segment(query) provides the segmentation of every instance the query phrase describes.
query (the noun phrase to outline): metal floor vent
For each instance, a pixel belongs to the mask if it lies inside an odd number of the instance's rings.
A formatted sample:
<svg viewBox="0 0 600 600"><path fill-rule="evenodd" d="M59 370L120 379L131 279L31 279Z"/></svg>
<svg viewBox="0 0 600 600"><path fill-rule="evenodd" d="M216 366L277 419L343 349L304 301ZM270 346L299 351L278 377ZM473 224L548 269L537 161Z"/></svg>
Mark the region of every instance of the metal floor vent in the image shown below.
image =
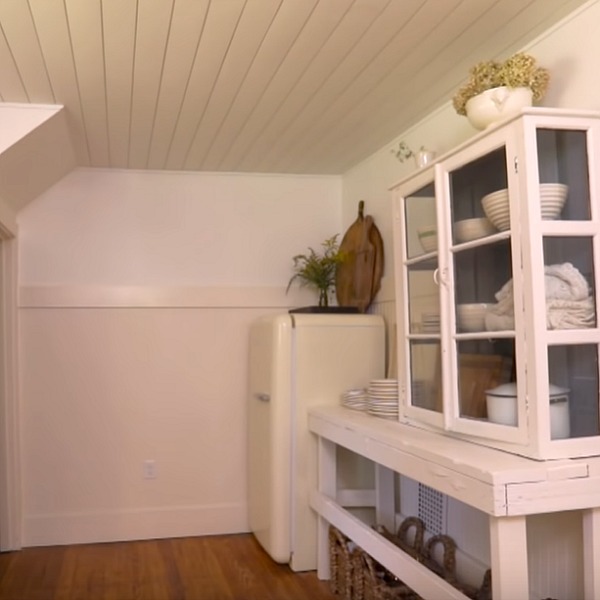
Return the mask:
<svg viewBox="0 0 600 600"><path fill-rule="evenodd" d="M446 496L438 491L426 485L418 483L418 516L425 524L426 530L433 535L444 533L446 532Z"/></svg>

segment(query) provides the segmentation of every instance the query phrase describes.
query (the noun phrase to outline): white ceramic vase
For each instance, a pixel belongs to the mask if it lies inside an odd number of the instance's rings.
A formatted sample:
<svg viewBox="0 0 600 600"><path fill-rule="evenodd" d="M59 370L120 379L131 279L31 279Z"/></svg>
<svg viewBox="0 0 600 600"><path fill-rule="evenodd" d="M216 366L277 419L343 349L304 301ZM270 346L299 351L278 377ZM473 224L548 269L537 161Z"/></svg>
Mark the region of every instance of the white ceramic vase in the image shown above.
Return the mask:
<svg viewBox="0 0 600 600"><path fill-rule="evenodd" d="M477 129L485 129L496 122L518 113L524 108L532 105L532 92L530 88L525 87L511 88L504 86L485 90L480 94L469 99L466 104L466 111L469 122Z"/></svg>

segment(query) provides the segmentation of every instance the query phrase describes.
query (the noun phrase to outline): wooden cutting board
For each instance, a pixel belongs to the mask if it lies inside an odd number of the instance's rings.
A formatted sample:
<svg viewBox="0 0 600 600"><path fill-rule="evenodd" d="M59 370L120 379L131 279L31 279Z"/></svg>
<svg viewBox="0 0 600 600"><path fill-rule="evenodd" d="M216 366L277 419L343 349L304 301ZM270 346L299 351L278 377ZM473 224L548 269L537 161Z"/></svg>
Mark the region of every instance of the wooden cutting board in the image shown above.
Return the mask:
<svg viewBox="0 0 600 600"><path fill-rule="evenodd" d="M384 264L383 240L380 233L371 216L364 216L364 201L360 200L358 208L358 218L349 228L345 234L340 245L340 250L347 254L347 260L338 267L336 273L336 293L338 304L343 306L357 307L360 312L366 312L380 288Z"/></svg>

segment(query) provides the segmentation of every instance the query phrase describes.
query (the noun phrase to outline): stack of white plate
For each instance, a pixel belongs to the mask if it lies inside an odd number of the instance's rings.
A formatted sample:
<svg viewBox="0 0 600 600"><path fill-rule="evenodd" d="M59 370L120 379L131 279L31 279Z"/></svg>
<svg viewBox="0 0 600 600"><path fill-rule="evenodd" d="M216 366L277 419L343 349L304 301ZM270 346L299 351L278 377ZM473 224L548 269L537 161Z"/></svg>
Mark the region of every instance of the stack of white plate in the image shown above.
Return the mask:
<svg viewBox="0 0 600 600"><path fill-rule="evenodd" d="M373 415L379 417L398 420L398 379L375 379L370 382L368 390L368 412Z"/></svg>
<svg viewBox="0 0 600 600"><path fill-rule="evenodd" d="M440 314L436 313L424 312L421 316L421 325L423 333L440 333Z"/></svg>
<svg viewBox="0 0 600 600"><path fill-rule="evenodd" d="M510 229L510 221L508 189L502 189L486 195L481 200L483 209L488 219L498 230L503 231Z"/></svg>
<svg viewBox="0 0 600 600"><path fill-rule="evenodd" d="M359 389L350 389L343 392L341 396L341 402L343 406L355 410L368 410L368 396L367 391L364 387Z"/></svg>

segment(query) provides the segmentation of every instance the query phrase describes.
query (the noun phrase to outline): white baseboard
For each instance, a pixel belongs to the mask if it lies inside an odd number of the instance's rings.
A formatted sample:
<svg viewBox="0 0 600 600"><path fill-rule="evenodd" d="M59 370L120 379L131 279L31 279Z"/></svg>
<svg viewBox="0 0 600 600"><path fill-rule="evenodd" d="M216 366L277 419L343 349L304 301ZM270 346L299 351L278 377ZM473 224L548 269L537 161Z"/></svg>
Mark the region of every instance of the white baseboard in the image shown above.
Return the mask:
<svg viewBox="0 0 600 600"><path fill-rule="evenodd" d="M59 513L43 515L25 515L23 522L23 547L123 541L240 533L248 532L247 513L247 504L224 504L211 506L184 506L75 513Z"/></svg>

